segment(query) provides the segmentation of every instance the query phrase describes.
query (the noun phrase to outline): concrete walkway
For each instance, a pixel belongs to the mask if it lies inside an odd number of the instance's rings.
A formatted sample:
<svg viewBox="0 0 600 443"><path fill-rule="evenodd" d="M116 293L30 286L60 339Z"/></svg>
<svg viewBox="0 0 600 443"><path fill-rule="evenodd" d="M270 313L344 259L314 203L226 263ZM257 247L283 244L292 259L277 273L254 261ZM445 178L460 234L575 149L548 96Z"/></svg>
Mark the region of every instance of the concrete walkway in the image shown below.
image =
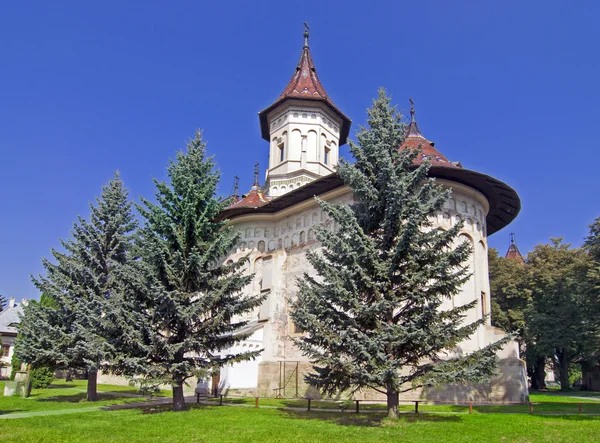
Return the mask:
<svg viewBox="0 0 600 443"><path fill-rule="evenodd" d="M32 411L16 412L5 414L0 413L0 420L5 419L13 419L44 416L63 415L81 413L116 410L131 409L167 404L172 404L172 397L161 397L144 402L139 402L123 404L91 406L87 407L42 411ZM122 397L137 398L148 398L135 394L127 394ZM191 403L196 401L196 396L190 396L186 398L186 403ZM107 392L102 392L103 394L116 395L121 395L117 392L109 393Z"/></svg>

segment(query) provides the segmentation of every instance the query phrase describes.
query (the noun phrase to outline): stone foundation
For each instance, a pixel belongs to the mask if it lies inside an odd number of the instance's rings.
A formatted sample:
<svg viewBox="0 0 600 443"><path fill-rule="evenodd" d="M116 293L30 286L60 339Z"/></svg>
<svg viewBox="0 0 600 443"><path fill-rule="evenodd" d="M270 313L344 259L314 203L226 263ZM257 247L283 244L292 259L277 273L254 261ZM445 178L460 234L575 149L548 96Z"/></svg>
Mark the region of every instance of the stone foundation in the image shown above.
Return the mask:
<svg viewBox="0 0 600 443"><path fill-rule="evenodd" d="M440 389L418 389L406 392L400 395L400 400L424 400L440 402L465 403L469 401L478 402L511 403L527 403L529 399L527 383L525 362L517 358L500 359L498 365L499 375L493 378L490 384L457 384L447 385ZM265 397L276 397L279 391L283 397L290 398L296 396L296 362L286 362L284 377L282 364L280 376L280 362L260 362L259 369L258 388L254 390L241 390L229 391L229 394ZM319 392L304 381L304 375L312 370L310 363L303 362L298 364L298 396L304 398L321 398ZM368 389L354 393L353 398L359 400L386 401L386 396L373 390ZM280 381L280 377L287 381L285 389L278 390ZM339 398L348 397L343 394Z"/></svg>

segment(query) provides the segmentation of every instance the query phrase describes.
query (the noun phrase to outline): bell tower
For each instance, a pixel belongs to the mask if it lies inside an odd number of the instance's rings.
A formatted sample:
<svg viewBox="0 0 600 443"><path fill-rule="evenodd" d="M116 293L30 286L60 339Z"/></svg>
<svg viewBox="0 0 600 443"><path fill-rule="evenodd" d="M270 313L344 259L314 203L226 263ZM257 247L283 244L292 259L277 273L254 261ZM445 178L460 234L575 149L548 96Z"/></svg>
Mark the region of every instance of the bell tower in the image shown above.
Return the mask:
<svg viewBox="0 0 600 443"><path fill-rule="evenodd" d="M351 122L332 102L319 80L309 47L309 28L305 22L303 46L300 59L293 75L283 92L273 104L259 113L262 137L270 143L269 162L266 178L265 188L268 197L278 197L321 177L333 173L339 160L339 146L346 144Z"/></svg>

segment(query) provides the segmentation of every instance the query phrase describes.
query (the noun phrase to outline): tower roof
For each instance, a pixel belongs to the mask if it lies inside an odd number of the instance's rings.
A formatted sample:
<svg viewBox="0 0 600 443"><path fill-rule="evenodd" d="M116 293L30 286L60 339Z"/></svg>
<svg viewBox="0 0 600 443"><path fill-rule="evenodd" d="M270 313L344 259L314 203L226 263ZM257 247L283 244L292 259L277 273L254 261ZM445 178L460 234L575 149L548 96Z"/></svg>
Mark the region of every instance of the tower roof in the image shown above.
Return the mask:
<svg viewBox="0 0 600 443"><path fill-rule="evenodd" d="M419 158L415 159L415 163L420 164L427 158L428 158L432 166L444 166L454 168L459 168L461 167L459 163L450 161L434 147L434 143L426 139L421 132L416 121L415 116L414 102L410 98L411 108L411 121L407 128L406 139L399 149L416 149L420 147L421 151L421 154Z"/></svg>
<svg viewBox="0 0 600 443"><path fill-rule="evenodd" d="M510 237L510 243L509 247L505 256L505 258L524 264L526 262L525 261L518 248L515 241L515 234L511 232Z"/></svg>
<svg viewBox="0 0 600 443"><path fill-rule="evenodd" d="M257 208L266 204L269 203L269 200L260 187L259 180L259 164L255 162L254 171L254 183L251 189L247 194L243 195L241 200L237 195L237 190L235 193L235 197L230 206L226 210L237 208Z"/></svg>
<svg viewBox="0 0 600 443"><path fill-rule="evenodd" d="M325 90L317 74L308 43L308 28L305 23L304 44L299 61L293 74L286 87L274 103L259 113L259 117L261 126L261 134L264 140L269 141L270 136L267 118L267 114L288 100L310 100L322 102L342 120L342 126L340 129L340 146L346 143L351 123L351 120L340 111L334 104Z"/></svg>

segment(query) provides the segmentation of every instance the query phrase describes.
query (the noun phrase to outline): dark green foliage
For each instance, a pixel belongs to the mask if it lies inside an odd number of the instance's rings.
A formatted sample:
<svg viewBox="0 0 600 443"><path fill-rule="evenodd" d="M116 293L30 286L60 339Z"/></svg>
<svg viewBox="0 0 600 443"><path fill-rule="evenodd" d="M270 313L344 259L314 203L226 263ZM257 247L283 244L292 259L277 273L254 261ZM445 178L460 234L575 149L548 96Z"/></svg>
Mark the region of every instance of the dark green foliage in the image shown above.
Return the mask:
<svg viewBox="0 0 600 443"><path fill-rule="evenodd" d="M188 143L187 153L177 153L177 159L168 166L169 183L156 181L156 205L145 199L139 209L145 220L137 245L137 253L140 259L121 269L123 295L115 309L106 311L106 317L116 329L112 335L121 338L120 349L110 370L116 373L132 376L142 376L149 380L170 384L173 388L174 410L184 410L183 384L187 379L234 362L256 358L260 351L232 354L226 350L249 335L236 332L248 322L236 320L239 316L259 305L262 297L243 297L240 292L251 280L252 276L241 274L245 261L222 265L223 258L237 245L238 237L226 224L214 220L223 208L215 196L219 175L215 170L212 158L206 158L205 145L198 131L195 138Z"/></svg>
<svg viewBox="0 0 600 443"><path fill-rule="evenodd" d="M589 253L596 262L600 264L600 216L594 220L594 222L589 225L590 232L584 243L584 247Z"/></svg>
<svg viewBox="0 0 600 443"><path fill-rule="evenodd" d="M11 369L10 380L14 380L16 373L21 370L22 361L18 358L17 354L13 352L13 354L11 360Z"/></svg>
<svg viewBox="0 0 600 443"><path fill-rule="evenodd" d="M4 295L0 294L0 312L6 308L8 301Z"/></svg>
<svg viewBox="0 0 600 443"><path fill-rule="evenodd" d="M45 388L53 382L54 378L54 369L49 366L40 366L38 367L33 367L30 371L29 375L29 379L31 383L31 387L35 389Z"/></svg>
<svg viewBox="0 0 600 443"><path fill-rule="evenodd" d="M535 356L546 356L551 358L560 375L561 390L569 390L569 369L573 361L588 354L595 346L598 334L598 320L594 313L597 308L594 299L590 297L590 286L587 277L590 267L589 256L584 251L562 243L562 239L553 239L551 244L537 246L528 256L528 286L531 293L531 303L526 312L526 323L525 336L527 343L534 344ZM533 357L528 348L528 358Z"/></svg>
<svg viewBox="0 0 600 443"><path fill-rule="evenodd" d="M527 269L525 264L499 256L497 251L491 247L488 252L488 263L492 310L492 324L508 332L515 333L517 338L521 343L524 324L524 312L527 306L529 299L529 292L527 286Z"/></svg>
<svg viewBox="0 0 600 443"><path fill-rule="evenodd" d="M110 359L115 352L108 337L103 313L107 304L111 304L117 284L116 268L125 264L132 234L136 225L123 183L117 175L103 188L102 195L92 207L89 222L80 216L71 233L73 238L61 242L65 252L51 250L55 261L43 260L47 275L32 279L34 283L42 292L42 300L38 303L32 302L24 308L24 313L19 329L15 351L22 360L35 366L49 365L60 368L77 367L87 370L90 375L88 382L88 400L96 400L95 379L100 363Z"/></svg>
<svg viewBox="0 0 600 443"><path fill-rule="evenodd" d="M292 319L307 334L296 343L313 363L314 370L306 379L325 393L332 394L349 389L371 388L387 395L390 416L397 414L398 394L415 388L466 381L477 382L487 380L495 373L496 361L495 353L504 343L498 342L464 357L458 349L460 343L471 336L485 320L464 324L465 314L475 306L475 301L464 306L448 307L449 301L469 278L466 262L470 254L470 244L458 240L460 223L447 230L434 227L430 221L442 208L450 193L427 177L429 162L417 167L413 164L420 152L398 150L404 139L405 127L382 89L368 113L368 127L359 131L357 143L350 143L350 149L356 160L355 164L341 163L338 174L354 193L355 203L351 206L318 202L330 218L329 225L317 228L317 236L323 247L322 251L307 255L319 278L306 274L300 279L297 298L293 304Z"/></svg>

